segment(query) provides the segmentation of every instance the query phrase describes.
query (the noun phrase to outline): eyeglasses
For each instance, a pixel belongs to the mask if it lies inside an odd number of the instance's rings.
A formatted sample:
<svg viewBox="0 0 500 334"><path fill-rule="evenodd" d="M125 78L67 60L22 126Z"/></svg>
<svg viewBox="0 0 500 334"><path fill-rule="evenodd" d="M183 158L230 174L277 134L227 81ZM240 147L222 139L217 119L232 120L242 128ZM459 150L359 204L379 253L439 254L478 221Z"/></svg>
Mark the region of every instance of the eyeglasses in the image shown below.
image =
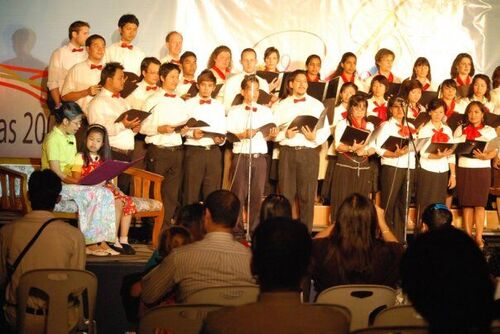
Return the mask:
<svg viewBox="0 0 500 334"><path fill-rule="evenodd" d="M70 123L78 126L81 126L82 122L82 120L73 120L71 121L70 122Z"/></svg>

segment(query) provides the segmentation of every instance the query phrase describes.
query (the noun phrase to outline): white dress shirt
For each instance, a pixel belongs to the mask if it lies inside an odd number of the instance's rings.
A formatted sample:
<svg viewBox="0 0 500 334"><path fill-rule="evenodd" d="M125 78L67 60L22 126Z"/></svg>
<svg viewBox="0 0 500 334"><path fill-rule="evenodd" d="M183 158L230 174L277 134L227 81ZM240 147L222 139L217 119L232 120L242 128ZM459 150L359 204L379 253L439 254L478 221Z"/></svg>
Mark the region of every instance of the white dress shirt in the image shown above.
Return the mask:
<svg viewBox="0 0 500 334"><path fill-rule="evenodd" d="M227 79L224 87L222 87L224 90L223 96L224 98L224 105L227 112L231 108L235 97L241 92L241 84L245 77L246 76L251 75L256 73L252 73L240 72L242 73L235 74L231 76ZM261 78L257 76L259 83L259 90L262 90L269 94L269 86L266 80Z"/></svg>
<svg viewBox="0 0 500 334"><path fill-rule="evenodd" d="M227 118L227 131L235 134L243 132L249 128L255 129L270 123L276 123L271 110L267 107L254 103L251 107L245 104L235 106L230 109ZM266 154L268 151L268 147L263 133L259 131L250 139L241 139L241 141L233 143L233 153L238 154L244 154L255 153ZM256 111L251 110L256 107ZM251 153L250 150L250 141L251 143Z"/></svg>
<svg viewBox="0 0 500 334"><path fill-rule="evenodd" d="M103 88L100 93L95 96L88 105L88 118L89 124L100 124L104 126L108 132L110 147L125 150L130 150L134 149L134 139L135 133L130 129L125 128L123 122L115 122L116 119L124 112L130 109L129 105L123 98L119 97L118 98L112 97L113 93L107 89Z"/></svg>
<svg viewBox="0 0 500 334"><path fill-rule="evenodd" d="M191 79L185 79L193 82L184 83L184 79L185 80L182 74L179 77L179 83L176 89L176 93L180 96L182 96L186 94L188 92L194 82L196 85L196 80L194 77L191 81Z"/></svg>
<svg viewBox="0 0 500 334"><path fill-rule="evenodd" d="M341 121L346 119L347 111L346 107L341 103L342 104L340 104L334 108L333 118L333 122L332 127L335 127Z"/></svg>
<svg viewBox="0 0 500 334"><path fill-rule="evenodd" d="M194 118L206 122L209 126L200 128L202 131L226 134L226 120L224 106L215 99L210 98L208 99L201 99L199 95L198 95L186 101L186 110L189 118ZM194 139L192 130L187 132L185 145L194 146L207 146L214 145L215 143L212 137L203 137L199 139ZM204 103L200 105L200 100L210 100L210 104Z"/></svg>
<svg viewBox="0 0 500 334"><path fill-rule="evenodd" d="M96 65L104 67L104 63L94 64L88 59L77 64L70 69L65 79L64 84L62 87L61 95L63 96L69 93L85 90L92 86L99 84L102 70L96 68L92 69L91 66ZM84 113L88 116L88 105L94 96L88 95L77 100L76 102L82 109Z"/></svg>
<svg viewBox="0 0 500 334"><path fill-rule="evenodd" d="M290 96L278 103L275 108L275 118L277 122L277 125L281 127L280 131L275 141L280 143L283 146L292 146L290 147L302 146L314 148L324 143L330 135L330 125L327 116L325 119L324 126L316 131L316 138L312 141L307 139L300 130L293 138L286 138L286 131L288 126L297 116L306 115L310 115L319 118L325 107L320 101L308 95L304 95L305 101L295 103L294 99L302 99L294 96Z"/></svg>
<svg viewBox="0 0 500 334"><path fill-rule="evenodd" d="M121 47L123 42L120 41L109 46L106 50L105 56L106 62L117 62L124 66L124 71L134 73L140 76L141 72L140 67L142 61L145 57L145 53L134 44L132 49L125 47Z"/></svg>
<svg viewBox="0 0 500 334"><path fill-rule="evenodd" d="M164 147L169 147L182 145L182 138L180 132L174 132L167 134L160 134L157 130L159 126L167 125L174 126L180 125L186 122L189 118L186 110L185 102L178 96L170 97L165 96L165 90L161 89L160 90L148 98L144 103L143 110L149 111L151 110L152 115L145 119L141 127L140 132L146 136L145 141L146 143Z"/></svg>
<svg viewBox="0 0 500 334"><path fill-rule="evenodd" d="M69 70L75 65L86 60L88 56L84 46L80 47L77 47L70 43L65 46L59 48L52 53L49 63L48 70L48 76L47 87L51 90L58 88L61 93L64 82L66 76ZM73 52L73 49L79 49L83 47L83 51Z"/></svg>
<svg viewBox="0 0 500 334"><path fill-rule="evenodd" d="M137 88L125 99L129 104L131 108L142 110L143 105L147 98L151 96L161 89L161 88L155 85L156 84L151 85L142 80L137 84ZM149 111L148 109L143 111Z"/></svg>
<svg viewBox="0 0 500 334"><path fill-rule="evenodd" d="M396 158L390 158L382 156L387 150L381 147L390 136L404 138L399 134L400 128L396 119L390 118L389 120L381 124L381 128L374 143L375 143L374 148L375 147L377 153L381 158L381 165L387 165L392 166L398 168L408 168L408 159L409 161L409 165L411 169L415 169L415 152L411 148L412 143L409 143L410 151L406 154ZM410 128L414 129L413 125L409 124ZM416 139L416 135L414 134L414 139Z"/></svg>
<svg viewBox="0 0 500 334"><path fill-rule="evenodd" d="M432 142L432 137L434 134L433 130L437 130L431 122L427 122L419 131L419 138L429 138L426 142L422 147L420 151L420 165L422 169L432 172L437 173L441 173L449 171L449 164L455 164L456 162L455 155L453 154L447 157L443 157L439 159L429 159L430 153L425 152ZM444 124L442 124L443 133L449 137L448 142L453 143L453 133L450 127Z"/></svg>

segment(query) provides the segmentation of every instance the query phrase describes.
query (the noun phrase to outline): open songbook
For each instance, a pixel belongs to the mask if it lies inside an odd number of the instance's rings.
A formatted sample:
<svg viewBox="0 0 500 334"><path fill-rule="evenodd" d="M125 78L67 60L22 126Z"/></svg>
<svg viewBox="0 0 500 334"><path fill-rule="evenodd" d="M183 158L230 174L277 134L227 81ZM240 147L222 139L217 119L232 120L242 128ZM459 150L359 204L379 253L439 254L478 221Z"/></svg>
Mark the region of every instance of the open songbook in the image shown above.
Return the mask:
<svg viewBox="0 0 500 334"><path fill-rule="evenodd" d="M122 113L115 121L115 123L120 122L127 117L128 120L131 121L137 118L142 122L145 119L151 115L151 113L137 109L131 109Z"/></svg>
<svg viewBox="0 0 500 334"><path fill-rule="evenodd" d="M318 129L323 128L327 114L328 109L325 108L318 118L314 116L310 115L300 115L294 118L289 124L285 123L280 125L280 129L285 129L283 128L290 129L296 126L298 131L302 132L302 127L308 126L312 132L315 128Z"/></svg>
<svg viewBox="0 0 500 334"><path fill-rule="evenodd" d="M124 88L123 89L120 93L121 97L124 98L128 97L138 86L138 84L140 81L140 77L134 73L132 72L124 72L125 78Z"/></svg>
<svg viewBox="0 0 500 334"><path fill-rule="evenodd" d="M102 182L110 180L116 177L140 160L144 159L144 156L140 158L130 162L115 160L105 160L102 164L89 174L79 180L79 185L96 185Z"/></svg>
<svg viewBox="0 0 500 334"><path fill-rule="evenodd" d="M202 127L209 126L209 124L201 120L197 120L194 118L189 118L185 123L179 124L175 126L175 132L180 132L182 128L186 127L191 128L198 128Z"/></svg>
<svg viewBox="0 0 500 334"><path fill-rule="evenodd" d="M366 141L370 134L370 131L356 128L351 126L347 126L344 132L341 137L340 142L346 145L351 146L355 143L353 142L356 141L356 143L366 142Z"/></svg>

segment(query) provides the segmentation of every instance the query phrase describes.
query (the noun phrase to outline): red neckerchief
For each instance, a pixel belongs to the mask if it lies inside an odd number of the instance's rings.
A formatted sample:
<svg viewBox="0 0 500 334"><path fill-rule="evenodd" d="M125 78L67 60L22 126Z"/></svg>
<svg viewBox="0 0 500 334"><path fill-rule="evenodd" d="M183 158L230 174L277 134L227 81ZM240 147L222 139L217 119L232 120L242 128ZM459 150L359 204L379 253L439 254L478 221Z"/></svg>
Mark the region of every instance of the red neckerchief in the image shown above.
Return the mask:
<svg viewBox="0 0 500 334"><path fill-rule="evenodd" d="M224 74L219 68L214 65L212 68L219 76L221 79L226 80L226 75L229 72L226 68L226 74Z"/></svg>
<svg viewBox="0 0 500 334"><path fill-rule="evenodd" d="M481 136L480 129L484 128L484 126L483 124L479 125L481 126L475 127L471 124L470 124L463 129L463 133L466 134L466 140L474 140L479 137Z"/></svg>
<svg viewBox="0 0 500 334"><path fill-rule="evenodd" d="M308 73L307 76L307 81L310 82L319 82L320 78L319 80L319 75L316 75L316 77L312 79L311 78Z"/></svg>
<svg viewBox="0 0 500 334"><path fill-rule="evenodd" d="M367 123L365 119L364 118L361 120L361 124L359 124L353 117L351 120L351 124L354 128L366 130L366 127Z"/></svg>
<svg viewBox="0 0 500 334"><path fill-rule="evenodd" d="M356 75L352 74L352 79L350 80L346 77L344 73L343 74L342 72L341 77L344 83L346 83L350 82L354 83L355 76Z"/></svg>
<svg viewBox="0 0 500 334"><path fill-rule="evenodd" d="M376 101L374 101L374 105L377 106L372 110L377 113L379 118L383 121L386 121L387 119L387 107L385 103L381 104L381 105Z"/></svg>
<svg viewBox="0 0 500 334"><path fill-rule="evenodd" d="M347 111L345 111L341 113L342 118L345 119L347 118Z"/></svg>
<svg viewBox="0 0 500 334"><path fill-rule="evenodd" d="M419 111L420 111L418 107L418 105L413 106L415 107L411 106L410 107L410 108L412 112L413 118L417 118L418 114L419 116Z"/></svg>
<svg viewBox="0 0 500 334"><path fill-rule="evenodd" d="M467 76L467 78L465 82L461 79L459 75L458 75L456 79L457 85L459 87L465 85L470 85L472 80L473 79L469 76Z"/></svg>
<svg viewBox="0 0 500 334"><path fill-rule="evenodd" d="M394 74L393 76L392 72L390 72L388 77L387 78L387 79L389 83L393 83L394 79ZM381 75L381 73L379 72L377 73Z"/></svg>
<svg viewBox="0 0 500 334"><path fill-rule="evenodd" d="M122 47L120 48L129 48L127 49L131 50L133 49L133 45L131 44L127 44L129 43L122 42L120 46Z"/></svg>
<svg viewBox="0 0 500 334"><path fill-rule="evenodd" d="M438 130L434 129L432 129L433 133L434 133L431 139L431 142L434 143L445 143L449 141L449 137L447 134L443 133L444 128L442 128Z"/></svg>
<svg viewBox="0 0 500 334"><path fill-rule="evenodd" d="M424 86L423 84L422 91L427 91L428 88L429 90L430 84L428 83L427 82Z"/></svg>
<svg viewBox="0 0 500 334"><path fill-rule="evenodd" d="M398 134L404 137L409 137L410 133L413 134L416 132L415 129L412 128L408 126L405 126L401 124L397 124L400 130L399 129Z"/></svg>
<svg viewBox="0 0 500 334"><path fill-rule="evenodd" d="M445 113L447 118L451 117L454 112L455 104L456 104L454 98L450 104L451 105L447 107L446 113Z"/></svg>

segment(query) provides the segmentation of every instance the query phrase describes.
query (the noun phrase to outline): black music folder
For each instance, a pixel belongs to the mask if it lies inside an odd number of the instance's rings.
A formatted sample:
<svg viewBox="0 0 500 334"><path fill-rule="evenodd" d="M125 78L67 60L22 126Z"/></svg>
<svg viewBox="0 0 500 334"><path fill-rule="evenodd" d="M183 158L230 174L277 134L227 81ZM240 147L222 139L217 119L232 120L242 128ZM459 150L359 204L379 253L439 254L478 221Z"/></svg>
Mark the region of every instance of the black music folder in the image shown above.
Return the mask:
<svg viewBox="0 0 500 334"><path fill-rule="evenodd" d="M398 96L400 92L401 88L401 83L390 83L387 91L385 95L389 98L388 99L395 96Z"/></svg>
<svg viewBox="0 0 500 334"><path fill-rule="evenodd" d="M384 143L381 147L382 148L392 152L396 151L397 147L402 148L409 145L409 138L404 138L392 136L390 136Z"/></svg>
<svg viewBox="0 0 500 334"><path fill-rule="evenodd" d="M269 135L270 131L273 127L274 128L278 126L276 124L271 122L261 126L255 129L257 132L261 131L264 137L270 136Z"/></svg>
<svg viewBox="0 0 500 334"><path fill-rule="evenodd" d="M420 125L427 123L430 119L430 117L428 113L426 112L420 112L417 118L413 119L407 118L408 122L414 125L415 129L417 129L421 126Z"/></svg>
<svg viewBox="0 0 500 334"><path fill-rule="evenodd" d="M473 151L477 149L478 150L482 152L483 152L486 146L487 142L485 141L466 141L458 144L455 151L456 156L457 155L461 155L466 157L473 158Z"/></svg>
<svg viewBox="0 0 500 334"><path fill-rule="evenodd" d="M428 105L432 100L437 98L438 97L438 93L434 91L426 91L422 92L422 95L418 103L420 103L422 105L427 108Z"/></svg>
<svg viewBox="0 0 500 334"><path fill-rule="evenodd" d="M278 78L280 73L278 72L262 71L258 71L257 70L256 75L265 80L270 84L272 81Z"/></svg>
<svg viewBox="0 0 500 334"><path fill-rule="evenodd" d="M448 149L452 149L452 150L456 149L456 148L458 144L454 143L431 143L426 150L426 153L435 154L437 154L439 150L440 151L442 152Z"/></svg>
<svg viewBox="0 0 500 334"><path fill-rule="evenodd" d="M382 123L382 119L376 116L372 115L368 116L367 117L367 121L372 123L376 127L377 127Z"/></svg>
<svg viewBox="0 0 500 334"><path fill-rule="evenodd" d="M201 120L197 120L194 118L189 118L185 123L181 124L175 126L175 132L176 132L180 131L183 127L187 126L189 128L197 128L202 127L209 126L209 124Z"/></svg>
<svg viewBox="0 0 500 334"><path fill-rule="evenodd" d="M370 132L366 130L359 129L351 126L347 126L344 132L341 137L340 142L351 147L354 143L355 140L358 144L366 140L370 134Z"/></svg>
<svg viewBox="0 0 500 334"><path fill-rule="evenodd" d="M484 122L485 124L494 128L500 126L500 115L497 115L491 112L486 112L488 113L484 113L483 118L484 116Z"/></svg>
<svg viewBox="0 0 500 334"><path fill-rule="evenodd" d="M151 113L149 112L144 111L136 109L129 109L121 114L115 121L115 123L120 122L121 122L126 116L129 121L136 119L134 118L138 118L141 122L145 119L151 115Z"/></svg>
<svg viewBox="0 0 500 334"><path fill-rule="evenodd" d="M294 127L298 127L297 128L300 132L302 127L308 126L311 131L313 131L317 124L319 120L319 119L313 116L309 115L299 115L292 121L288 127L288 129L290 129Z"/></svg>
<svg viewBox="0 0 500 334"><path fill-rule="evenodd" d="M466 122L466 119L464 114L459 114L461 113L454 112L451 116L447 118L446 122L449 127L450 127L452 131L455 131L458 127Z"/></svg>
<svg viewBox="0 0 500 334"><path fill-rule="evenodd" d="M125 98L129 96L138 86L138 84L140 81L140 77L135 74L136 73L130 72L124 72L126 80L124 84L124 88L123 89L120 93L121 97Z"/></svg>

